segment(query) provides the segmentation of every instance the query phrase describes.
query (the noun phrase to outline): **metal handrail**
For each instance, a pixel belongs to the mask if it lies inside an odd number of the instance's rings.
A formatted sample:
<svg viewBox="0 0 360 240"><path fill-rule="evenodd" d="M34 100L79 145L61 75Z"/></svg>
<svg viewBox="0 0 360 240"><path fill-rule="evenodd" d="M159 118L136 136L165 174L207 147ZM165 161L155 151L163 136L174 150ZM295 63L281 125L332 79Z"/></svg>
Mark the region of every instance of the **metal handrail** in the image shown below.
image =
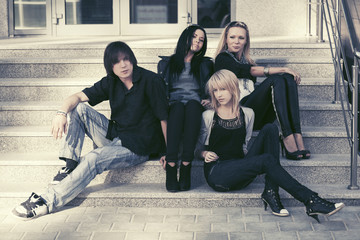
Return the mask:
<svg viewBox="0 0 360 240"><path fill-rule="evenodd" d="M338 92L342 108L348 140L351 150L351 165L350 184L347 188L352 190L359 189L357 182L357 167L358 145L358 97L359 89L358 85L360 54L358 50L359 46L359 42L357 38L350 11L346 0L339 0L336 2L333 0L329 4L329 0L322 0L321 5L321 11L324 18L331 50L335 71L335 93ZM354 64L352 68L352 81L346 81L343 73L342 64L344 64L345 72L347 79L351 79L347 60L343 42L341 37L340 14L343 14L350 39L350 43L354 60ZM350 104L349 99L342 94L347 95L348 91L351 91L352 95L352 103ZM351 123L351 131L349 130L347 114ZM336 102L336 94L335 97Z"/></svg>

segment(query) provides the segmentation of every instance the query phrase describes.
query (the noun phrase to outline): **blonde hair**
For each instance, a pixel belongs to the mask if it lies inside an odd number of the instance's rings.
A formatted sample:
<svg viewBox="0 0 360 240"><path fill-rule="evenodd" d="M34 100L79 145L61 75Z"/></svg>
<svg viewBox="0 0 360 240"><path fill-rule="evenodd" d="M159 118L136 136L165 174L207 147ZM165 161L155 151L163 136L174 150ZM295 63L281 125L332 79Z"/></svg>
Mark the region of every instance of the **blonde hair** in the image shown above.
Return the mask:
<svg viewBox="0 0 360 240"><path fill-rule="evenodd" d="M223 69L214 73L207 83L206 88L211 98L211 106L216 112L220 105L219 103L216 99L214 93L214 89L225 89L229 91L232 97L231 100L232 110L239 118L240 103L239 105L240 99L239 81L237 78L235 74L231 71L224 69Z"/></svg>
<svg viewBox="0 0 360 240"><path fill-rule="evenodd" d="M222 52L224 52L227 48L226 40L227 40L228 33L230 29L230 28L237 27L243 28L246 32L246 44L245 44L243 52L241 54L243 54L245 58L251 65L255 65L255 62L251 59L250 54L250 40L249 31L247 25L243 22L237 21L233 21L228 24L225 27L221 35L220 39L215 55L215 57ZM239 61L241 57L240 53L238 53L236 57Z"/></svg>

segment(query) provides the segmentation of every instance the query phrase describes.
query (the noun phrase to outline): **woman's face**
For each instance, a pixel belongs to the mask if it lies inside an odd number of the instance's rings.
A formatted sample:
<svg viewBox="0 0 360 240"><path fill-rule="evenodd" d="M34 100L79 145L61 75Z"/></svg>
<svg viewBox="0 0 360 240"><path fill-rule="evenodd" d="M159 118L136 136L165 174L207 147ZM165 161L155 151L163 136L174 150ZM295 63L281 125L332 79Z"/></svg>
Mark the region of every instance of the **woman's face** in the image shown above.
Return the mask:
<svg viewBox="0 0 360 240"><path fill-rule="evenodd" d="M203 31L201 29L197 29L194 33L192 40L192 42L190 50L194 53L199 52L202 48L204 43L205 35Z"/></svg>
<svg viewBox="0 0 360 240"><path fill-rule="evenodd" d="M216 99L219 104L225 106L229 104L231 104L232 95L231 94L227 89L219 87L217 87L213 89L213 92Z"/></svg>
<svg viewBox="0 0 360 240"><path fill-rule="evenodd" d="M226 38L226 42L228 49L228 51L236 53L242 53L243 50L246 44L246 31L244 28L238 27L231 27L228 31L227 37Z"/></svg>

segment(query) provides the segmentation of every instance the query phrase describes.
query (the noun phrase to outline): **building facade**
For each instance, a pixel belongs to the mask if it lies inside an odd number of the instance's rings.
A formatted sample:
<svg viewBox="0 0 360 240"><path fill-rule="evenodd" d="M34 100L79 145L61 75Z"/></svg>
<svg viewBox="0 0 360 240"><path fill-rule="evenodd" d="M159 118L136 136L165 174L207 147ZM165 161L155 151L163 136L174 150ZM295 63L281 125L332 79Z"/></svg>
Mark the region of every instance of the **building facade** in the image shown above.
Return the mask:
<svg viewBox="0 0 360 240"><path fill-rule="evenodd" d="M4 38L23 35L44 35L57 36L80 35L102 35L106 36L149 35L157 36L164 35L177 35L189 24L199 24L206 28L209 33L218 33L229 21L236 20L243 21L247 23L253 36L305 36L307 29L307 0L172 0L0 0L0 37Z"/></svg>

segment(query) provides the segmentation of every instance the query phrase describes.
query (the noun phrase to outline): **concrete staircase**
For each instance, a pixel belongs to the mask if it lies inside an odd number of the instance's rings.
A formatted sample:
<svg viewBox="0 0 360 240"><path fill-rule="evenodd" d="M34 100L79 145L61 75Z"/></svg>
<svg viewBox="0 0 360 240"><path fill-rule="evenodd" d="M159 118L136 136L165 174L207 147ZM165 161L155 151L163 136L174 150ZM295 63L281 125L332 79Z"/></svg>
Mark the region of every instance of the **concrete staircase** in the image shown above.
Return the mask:
<svg viewBox="0 0 360 240"><path fill-rule="evenodd" d="M17 38L0 40L0 201L0 205L15 204L24 200L33 191L41 193L62 165L62 161L57 160L58 144L50 135L51 120L63 99L67 96L88 86L99 80L105 73L102 62L103 52L107 43L119 39L59 39ZM312 151L312 159L302 161L292 161L281 159L282 165L298 180L316 191L325 198L344 201L348 205L358 204L360 200L360 192L347 190L350 176L350 156L340 104L332 104L334 73L328 43L316 43L307 39L285 40L275 43L271 41L258 41L252 41L252 55L259 65L282 66L289 66L301 73L303 82L299 87L302 126L305 145ZM217 193L210 189L205 182L202 170L202 162L194 161L192 175L192 190L187 192L169 193L164 189L165 175L156 158L138 166L127 169L109 171L97 176L89 186L75 199L69 204L97 206L109 205L128 206L180 207L249 206L260 206L261 202L259 197L263 187L263 175L246 189L228 193ZM156 72L157 55L171 55L176 43L176 38L160 39L145 39L141 40L128 38L124 40L132 47L140 65ZM216 35L209 39L208 56L213 56L218 40ZM300 204L285 192L281 192L285 206ZM109 111L108 103L102 103L94 108L108 116ZM83 153L90 151L93 144L87 139Z"/></svg>

